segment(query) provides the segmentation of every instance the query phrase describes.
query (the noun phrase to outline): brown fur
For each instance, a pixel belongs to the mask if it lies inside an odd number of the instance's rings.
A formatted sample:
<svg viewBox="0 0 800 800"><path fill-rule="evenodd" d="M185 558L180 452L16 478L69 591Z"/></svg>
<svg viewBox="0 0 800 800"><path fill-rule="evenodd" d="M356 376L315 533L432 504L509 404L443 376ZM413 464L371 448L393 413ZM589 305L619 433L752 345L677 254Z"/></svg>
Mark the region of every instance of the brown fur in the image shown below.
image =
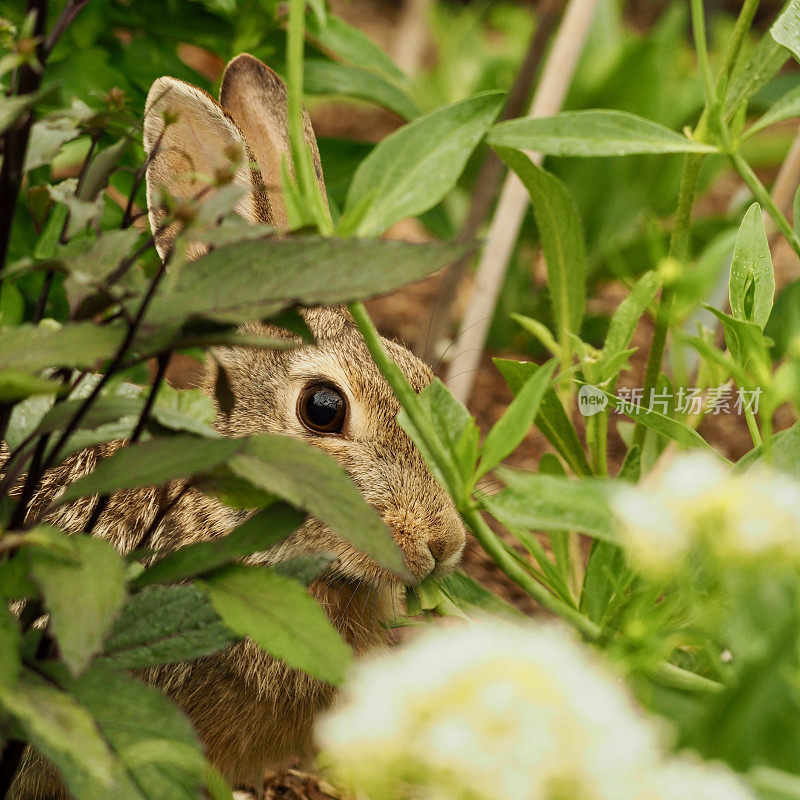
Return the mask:
<svg viewBox="0 0 800 800"><path fill-rule="evenodd" d="M398 404L345 309L320 308L303 311L316 343L287 350L224 348L215 351L215 361L227 372L235 400L229 416L219 411L216 426L226 435L239 436L267 431L303 438L336 458L393 532L409 568L417 579L452 568L464 545L464 529L450 498L429 472L413 443L397 424ZM284 665L247 640L209 658L148 670L147 679L171 695L193 721L212 761L234 786L259 787L266 769L311 751L312 719L333 700L333 688ZM260 170L273 176L289 140L274 134L285 126L285 89L275 74L250 56L240 56L230 64L222 88L233 109L249 108L246 142L234 119L200 90L169 78L156 81L148 99L144 138L148 152L160 136L165 150L153 158L148 174L148 198L151 203L161 183L175 196L191 197L198 185L184 177L187 167L212 169L220 165L220 150L235 141L248 152L257 152ZM402 590L396 578L315 519L309 518L298 530L271 551L251 557L250 562L267 564L302 555L331 551L337 558L325 574L309 588L357 654L382 641L382 622L397 612ZM224 535L243 518L241 514L192 489L184 494L154 531L153 548L167 550ZM125 554L133 549L162 506L183 487L178 483L166 487L117 492L94 530ZM346 395L349 411L341 436L309 433L296 418L296 401L301 389L317 378L333 383ZM47 475L32 504L31 514L41 515L65 485L82 476L121 445L114 443L77 454ZM67 797L52 768L29 752L12 791L13 800L60 800ZM252 222L284 220L274 210L280 198L263 196L265 182L255 169L236 172L248 192L237 211ZM48 520L69 532L82 532L97 499L91 497L51 511ZM384 339L385 346L417 392L431 380L431 371L402 346ZM167 230L158 237L159 253L168 252L176 232ZM165 108L179 116L161 138ZM206 388L214 386L216 363L209 367ZM151 224L155 228L162 215L151 205ZM259 118L269 130L257 144ZM267 326L252 324L248 330L277 333ZM309 122L305 132L314 145ZM264 163L272 151L271 167Z"/></svg>

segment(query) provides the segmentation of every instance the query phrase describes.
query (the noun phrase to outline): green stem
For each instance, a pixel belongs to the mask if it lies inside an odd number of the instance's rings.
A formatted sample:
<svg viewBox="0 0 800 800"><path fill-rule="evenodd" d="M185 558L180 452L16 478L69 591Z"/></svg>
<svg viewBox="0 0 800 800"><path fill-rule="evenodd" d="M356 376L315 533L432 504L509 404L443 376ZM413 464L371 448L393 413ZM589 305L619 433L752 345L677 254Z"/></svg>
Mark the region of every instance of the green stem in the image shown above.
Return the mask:
<svg viewBox="0 0 800 800"><path fill-rule="evenodd" d="M469 505L464 483L456 467L445 451L436 432L427 416L420 407L416 394L399 368L386 352L380 337L362 302L349 304L350 312L375 362L391 387L403 408L421 437L447 484L447 488L459 507Z"/></svg>
<svg viewBox="0 0 800 800"><path fill-rule="evenodd" d="M696 51L706 99L706 108L714 108L717 104L717 94L711 73L708 57L703 4L702 0L691 0L691 12L693 33Z"/></svg>
<svg viewBox="0 0 800 800"><path fill-rule="evenodd" d="M760 0L745 0L736 21L723 61L718 78L717 89L720 96L734 68L745 39L750 28L759 5Z"/></svg>
<svg viewBox="0 0 800 800"><path fill-rule="evenodd" d="M796 254L800 255L800 238L775 203L769 193L754 173L752 169L739 152L732 151L728 154L734 167L750 190L754 197L769 214Z"/></svg>
<svg viewBox="0 0 800 800"><path fill-rule="evenodd" d="M762 438L757 425L755 417L752 410L746 407L745 406L744 411L748 428L754 445L756 448L762 444Z"/></svg>
<svg viewBox="0 0 800 800"><path fill-rule="evenodd" d="M608 415L607 411L603 411L587 419L587 432L590 438L590 445L592 461L592 468L595 475L603 477L607 476L608 472L607 463L607 445Z"/></svg>
<svg viewBox="0 0 800 800"><path fill-rule="evenodd" d="M704 158L702 154L686 154L684 161L675 224L670 241L669 256L684 265L688 254L689 235L691 216L700 171ZM644 403L648 402L655 387L663 358L667 335L670 325L674 291L671 286L666 285L662 290L657 309L653 337L646 368L643 393ZM634 444L643 445L646 429L641 423L637 422L634 434ZM698 130L705 125L698 124Z"/></svg>
<svg viewBox="0 0 800 800"><path fill-rule="evenodd" d="M304 203L304 210L323 235L331 235L333 231L331 219L315 174L310 148L304 137L303 106L303 76L306 0L290 0L287 33L287 71L288 123L290 142L295 178Z"/></svg>
<svg viewBox="0 0 800 800"><path fill-rule="evenodd" d="M483 547L504 574L527 592L545 608L574 627L588 640L595 642L600 638L600 630L597 625L561 599L553 595L532 576L507 550L485 521L471 499L465 495L462 481L454 465L446 453L432 425L418 403L416 395L399 368L386 352L380 337L362 303L351 303L349 310L376 364L393 390L404 410L416 428L437 467L441 472L463 518ZM663 684L688 691L709 692L721 689L717 683L668 663L661 663L653 672L653 677Z"/></svg>

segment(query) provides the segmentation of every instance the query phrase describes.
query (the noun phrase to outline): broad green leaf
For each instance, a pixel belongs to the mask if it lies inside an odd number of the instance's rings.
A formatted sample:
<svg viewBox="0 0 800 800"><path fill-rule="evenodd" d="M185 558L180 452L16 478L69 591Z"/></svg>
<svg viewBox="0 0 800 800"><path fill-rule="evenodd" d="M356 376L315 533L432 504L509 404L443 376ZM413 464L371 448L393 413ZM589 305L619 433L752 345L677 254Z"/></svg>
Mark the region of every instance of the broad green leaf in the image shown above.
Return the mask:
<svg viewBox="0 0 800 800"><path fill-rule="evenodd" d="M112 796L125 800L137 796L119 791L120 768L108 745L98 731L91 713L67 692L62 691L35 673L25 670L13 689L0 684L0 709L12 717L26 737L43 756L56 766L71 795L82 800L107 800Z"/></svg>
<svg viewBox="0 0 800 800"><path fill-rule="evenodd" d="M407 570L401 553L390 532L376 511L367 504L341 465L331 457L303 441L285 436L264 434L250 438L243 449L229 460L228 467L236 475L252 483L255 487L279 496L293 505L305 509L362 552L371 556L382 565L402 576L407 576Z"/></svg>
<svg viewBox="0 0 800 800"><path fill-rule="evenodd" d="M95 155L92 159L76 194L78 201L91 202L97 198L101 191L105 189L111 175L116 168L129 142L128 138L124 137Z"/></svg>
<svg viewBox="0 0 800 800"><path fill-rule="evenodd" d="M505 98L501 93L491 92L474 96L434 111L401 128L381 141L357 169L350 187L341 224L346 227L348 217L370 196L373 200L355 230L358 236L378 235L398 220L418 215L433 207L452 189L462 172L467 161L499 113Z"/></svg>
<svg viewBox="0 0 800 800"><path fill-rule="evenodd" d="M510 529L539 530L564 530L577 531L597 538L614 542L617 538L615 525L605 497L603 484L588 480L579 481L542 474L529 474L503 469L501 475L508 485L498 494L484 498L481 502L483 507Z"/></svg>
<svg viewBox="0 0 800 800"><path fill-rule="evenodd" d="M218 248L194 262L184 265L171 293L157 292L145 320L145 328L155 326L178 326L195 317L223 323L235 323L269 317L292 305L333 305L387 292L403 284L417 280L454 262L471 249L471 245L430 243L412 244L396 241L307 237L291 237L283 239L265 239L244 241Z"/></svg>
<svg viewBox="0 0 800 800"><path fill-rule="evenodd" d="M688 152L701 153L717 152L713 146L692 140L662 125L626 112L610 110L565 111L548 117L516 119L496 125L487 137L488 143L494 147L510 148L533 151L548 155L584 157Z"/></svg>
<svg viewBox="0 0 800 800"><path fill-rule="evenodd" d="M706 449L716 454L714 448L696 431L683 423L653 409L648 409L643 406L621 400L611 393L605 392L611 406L622 413L639 422L644 426L670 439L687 448L695 448Z"/></svg>
<svg viewBox="0 0 800 800"><path fill-rule="evenodd" d="M21 637L19 626L17 620L9 609L7 603L9 599L0 584L0 687L11 687L17 682L21 666L21 657L20 653Z"/></svg>
<svg viewBox="0 0 800 800"><path fill-rule="evenodd" d="M43 668L55 682L71 694L92 716L105 741L114 753L118 772L113 790L105 798L135 798L139 800L185 800L196 797L207 768L197 737L189 720L158 690L104 664L95 664L78 679L71 678L58 664L52 663Z"/></svg>
<svg viewBox="0 0 800 800"><path fill-rule="evenodd" d="M122 489L161 485L172 479L188 477L208 471L225 462L242 449L246 440L225 438L208 439L187 435L179 435L171 437L162 437L125 446L109 457L99 462L94 471L72 483L58 500L63 503L88 495L109 493Z"/></svg>
<svg viewBox="0 0 800 800"><path fill-rule="evenodd" d="M212 654L232 644L237 638L223 623L211 605L206 594L190 585L150 586L129 598L104 646L100 660L117 668L126 669L140 669L151 666L188 660Z"/></svg>
<svg viewBox="0 0 800 800"><path fill-rule="evenodd" d="M28 397L40 395L52 395L60 393L64 387L60 381L42 378L20 371L3 369L0 373L0 402L7 403L15 403Z"/></svg>
<svg viewBox="0 0 800 800"><path fill-rule="evenodd" d="M462 403L458 401L439 379L435 378L418 396L419 402L431 420L440 440L456 465L465 482L471 480L477 460L480 432L473 417ZM440 475L435 463L405 412L401 411L398 417L398 422L410 435L439 481L445 486L444 476Z"/></svg>
<svg viewBox="0 0 800 800"><path fill-rule="evenodd" d="M272 568L276 573L298 582L305 586L309 585L327 569L336 558L334 553L317 553L311 555L298 557L275 563Z"/></svg>
<svg viewBox="0 0 800 800"><path fill-rule="evenodd" d="M518 609L488 589L481 583L470 576L462 570L456 570L444 578L441 582L441 589L450 600L459 607L470 606L479 611L519 618L523 616Z"/></svg>
<svg viewBox="0 0 800 800"><path fill-rule="evenodd" d="M770 34L774 40L785 47L794 55L796 59L800 60L800 0L790 0L781 14L770 29Z"/></svg>
<svg viewBox="0 0 800 800"><path fill-rule="evenodd" d="M563 354L571 350L569 334L579 334L584 312L586 297L587 262L581 220L575 204L565 186L554 176L539 168L524 154L503 148L496 148L498 154L522 181L530 195L547 267L549 292L558 334L557 339Z"/></svg>
<svg viewBox="0 0 800 800"><path fill-rule="evenodd" d="M80 133L73 120L60 117L43 119L35 122L31 129L30 138L25 156L24 173L40 166L51 163L64 144L80 135Z"/></svg>
<svg viewBox="0 0 800 800"><path fill-rule="evenodd" d="M800 116L800 85L780 97L769 109L766 113L748 128L744 138L748 138L763 129L778 122L793 118Z"/></svg>
<svg viewBox="0 0 800 800"><path fill-rule="evenodd" d="M651 271L642 276L633 287L630 293L619 305L612 315L598 367L599 381L604 381L615 374L607 369L609 362L620 353L624 352L630 343L640 318L654 298L661 285L661 279L657 272Z"/></svg>
<svg viewBox="0 0 800 800"><path fill-rule="evenodd" d="M43 323L39 325L25 324L17 327L0 329L0 370L35 372L48 367L96 368L100 363L114 355L122 341L125 332L123 327L115 324L99 326L89 322L76 322L59 326Z"/></svg>
<svg viewBox="0 0 800 800"><path fill-rule="evenodd" d="M480 478L504 460L520 443L524 439L537 415L545 393L551 386L551 379L557 365L556 361L552 360L538 370L527 380L496 424L492 427L481 447L481 458L475 477Z"/></svg>
<svg viewBox="0 0 800 800"><path fill-rule="evenodd" d="M328 14L324 25L315 17L308 17L306 31L308 35L319 43L322 47L352 64L385 76L393 82L401 86L409 83L407 76L396 66L392 60L376 43L360 30L333 14Z"/></svg>
<svg viewBox="0 0 800 800"><path fill-rule="evenodd" d="M418 117L421 112L405 92L376 73L351 65L346 65L323 59L309 59L304 62L304 91L309 94L334 95L349 97L374 103L394 112L406 120L412 120Z"/></svg>
<svg viewBox="0 0 800 800"><path fill-rule="evenodd" d="M725 113L726 121L730 121L745 102L766 85L781 68L789 57L789 51L775 40L771 33L765 33L761 39L743 68L734 77L728 90L725 105Z"/></svg>
<svg viewBox="0 0 800 800"><path fill-rule="evenodd" d="M225 536L211 540L186 545L159 559L131 583L135 587L158 583L174 582L205 573L224 565L257 552L265 551L286 537L302 524L305 515L284 503L276 503L260 511Z"/></svg>
<svg viewBox="0 0 800 800"><path fill-rule="evenodd" d="M754 322L763 330L769 318L772 309L775 284L773 266L760 206L754 202L745 214L736 239L730 273L729 293L732 316L737 320Z"/></svg>
<svg viewBox="0 0 800 800"><path fill-rule="evenodd" d="M20 118L37 104L42 99L57 88L53 86L46 90L12 97L0 96L0 134L11 128Z"/></svg>
<svg viewBox="0 0 800 800"><path fill-rule="evenodd" d="M583 447L569 418L553 388L546 390L534 423L565 460L576 475L587 476L592 474ZM540 365L530 362L519 362L512 360L495 358L494 363L501 373L513 394L517 393L534 372L540 369Z"/></svg>
<svg viewBox="0 0 800 800"><path fill-rule="evenodd" d="M61 658L74 676L84 671L95 654L101 650L103 641L125 599L124 562L111 545L103 540L88 536L79 535L72 538L76 561L66 560L40 548L30 548L27 552L31 576L41 589L50 617L50 627L57 642Z"/></svg>
<svg viewBox="0 0 800 800"><path fill-rule="evenodd" d="M324 681L335 684L341 683L351 660L351 650L333 627L320 606L308 595L302 585L267 568L232 565L198 581L198 585L207 591L217 611L225 622L234 632L251 638L262 648L277 658Z"/></svg>

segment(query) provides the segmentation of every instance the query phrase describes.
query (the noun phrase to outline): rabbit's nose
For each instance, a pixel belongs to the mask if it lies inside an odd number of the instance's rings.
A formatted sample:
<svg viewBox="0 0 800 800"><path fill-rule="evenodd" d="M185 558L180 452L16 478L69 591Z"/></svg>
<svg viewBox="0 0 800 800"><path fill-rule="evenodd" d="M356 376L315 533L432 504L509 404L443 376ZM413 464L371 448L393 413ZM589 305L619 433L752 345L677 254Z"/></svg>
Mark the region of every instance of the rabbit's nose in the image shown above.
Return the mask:
<svg viewBox="0 0 800 800"><path fill-rule="evenodd" d="M427 542L428 548L437 566L438 565L456 560L459 556L464 546L464 538L463 533L454 531L444 530L440 530L432 534Z"/></svg>

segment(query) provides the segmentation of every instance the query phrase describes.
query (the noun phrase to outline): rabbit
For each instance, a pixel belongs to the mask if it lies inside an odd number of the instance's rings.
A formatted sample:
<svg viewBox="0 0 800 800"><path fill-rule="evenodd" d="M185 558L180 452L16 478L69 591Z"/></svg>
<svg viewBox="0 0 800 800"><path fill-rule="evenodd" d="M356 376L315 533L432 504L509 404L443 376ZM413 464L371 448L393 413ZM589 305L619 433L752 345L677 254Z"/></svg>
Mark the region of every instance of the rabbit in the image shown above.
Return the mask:
<svg viewBox="0 0 800 800"><path fill-rule="evenodd" d="M396 421L400 405L377 368L346 309L321 307L301 310L315 343L279 350L218 348L208 362L204 386L212 394L219 368L226 371L234 399L232 410L218 409L216 426L223 435L240 436L268 431L304 439L337 459L392 532L414 579L445 573L457 564L465 543L465 529L452 501L427 468L418 450ZM156 80L147 97L143 141L149 157L146 176L149 217L159 254L164 259L176 239L175 226L164 227L159 191L165 187L173 198L191 198L203 186L192 175L225 169L233 152L245 155L233 178L246 189L236 212L248 222L286 229L287 215L280 188L280 163L289 153L286 88L278 76L258 59L243 53L228 64L221 83L220 104L191 84L167 77ZM246 639L211 657L149 669L144 677L174 699L193 722L209 758L235 789L259 790L267 769L311 755L313 719L333 701L334 688L273 658ZM248 560L267 565L292 557L327 552L337 557L309 589L357 655L383 642L384 621L394 614L403 589L397 578L310 516L293 534L272 549ZM93 530L125 554L134 549L165 503L175 503L152 532L151 547L162 551L224 535L242 521L241 513L176 481L166 487L115 492ZM112 443L81 452L46 475L31 506L31 515L42 515L60 491L125 443ZM49 800L68 797L54 770L29 751L12 790L14 800ZM86 498L47 512L47 520L70 533L83 531L98 499ZM417 393L432 380L432 371L400 344L384 339L384 345ZM318 150L308 116L304 111L304 134L324 197L324 187ZM281 336L277 328L259 323L246 326L249 331ZM204 252L204 246L190 243L185 252L195 258Z"/></svg>

